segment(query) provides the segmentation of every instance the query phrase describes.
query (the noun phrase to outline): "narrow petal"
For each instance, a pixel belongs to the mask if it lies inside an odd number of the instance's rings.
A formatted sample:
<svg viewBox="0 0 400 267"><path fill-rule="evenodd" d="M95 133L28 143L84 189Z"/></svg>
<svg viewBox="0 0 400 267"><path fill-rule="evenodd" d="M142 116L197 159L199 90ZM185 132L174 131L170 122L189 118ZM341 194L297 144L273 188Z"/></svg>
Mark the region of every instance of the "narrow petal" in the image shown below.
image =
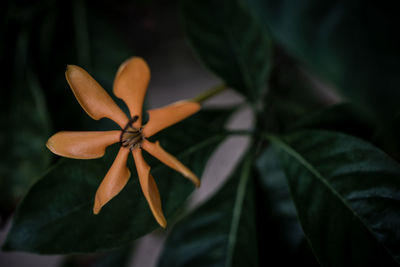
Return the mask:
<svg viewBox="0 0 400 267"><path fill-rule="evenodd" d="M55 134L49 138L46 144L47 148L52 152L60 156L77 159L90 159L99 158L103 156L105 152L106 147L119 141L121 131L110 131L76 132L63 131Z"/></svg>
<svg viewBox="0 0 400 267"><path fill-rule="evenodd" d="M68 82L76 98L82 107L91 118L98 120L105 117L110 119L117 123L122 129L126 124L128 120L126 116L109 95L85 70L80 67L73 65L68 65L65 75Z"/></svg>
<svg viewBox="0 0 400 267"><path fill-rule="evenodd" d="M200 181L196 175L192 172L185 166L176 158L172 155L165 151L160 145L158 141L156 143L152 143L146 140L143 140L142 144L142 148L166 165L175 170L179 172L194 183L196 187L200 187Z"/></svg>
<svg viewBox="0 0 400 267"><path fill-rule="evenodd" d="M114 82L114 94L125 102L129 109L131 117L140 116L137 122L133 126L138 128L141 126L142 116L142 108L144 99L147 89L148 84L150 79L150 70L146 62L142 58L138 57L132 57L123 63L120 67L116 75Z"/></svg>
<svg viewBox="0 0 400 267"><path fill-rule="evenodd" d="M164 229L167 223L165 218L163 214L160 196L158 189L153 177L150 173L150 168L143 158L141 149L134 149L132 152L135 162L141 187L145 197L156 220Z"/></svg>
<svg viewBox="0 0 400 267"><path fill-rule="evenodd" d="M198 111L201 107L200 103L189 101L180 101L161 108L148 111L149 115L149 122L145 125L143 129L143 133L145 137L149 137L162 130L190 116Z"/></svg>
<svg viewBox="0 0 400 267"><path fill-rule="evenodd" d="M113 198L124 188L130 177L130 172L127 166L127 160L130 150L122 147L121 147L111 167L104 178L97 190L95 197L95 201L93 209L93 214L98 214L103 206Z"/></svg>

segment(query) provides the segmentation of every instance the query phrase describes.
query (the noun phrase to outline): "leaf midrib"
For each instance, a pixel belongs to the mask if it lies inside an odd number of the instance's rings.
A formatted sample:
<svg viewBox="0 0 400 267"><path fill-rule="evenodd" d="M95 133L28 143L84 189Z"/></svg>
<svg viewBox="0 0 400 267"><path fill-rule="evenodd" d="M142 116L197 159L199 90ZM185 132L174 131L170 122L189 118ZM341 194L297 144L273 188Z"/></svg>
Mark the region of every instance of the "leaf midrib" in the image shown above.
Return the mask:
<svg viewBox="0 0 400 267"><path fill-rule="evenodd" d="M282 148L282 149L296 160L315 176L323 185L327 187L329 191L337 197L342 203L360 222L368 231L377 242L381 246L384 248L393 259L394 261L398 263L395 256L391 252L386 246L379 241L370 227L364 221L351 207L343 197L329 184L319 172L319 171L312 166L306 159L293 149L287 144L277 137L272 135L266 135L265 137L271 142Z"/></svg>
<svg viewBox="0 0 400 267"><path fill-rule="evenodd" d="M228 237L227 260L225 266L229 267L232 265L233 255L235 249L237 234L239 226L246 190L248 183L249 176L249 172L251 165L251 157L248 155L245 160L240 177L235 200L234 205L233 214L229 232Z"/></svg>

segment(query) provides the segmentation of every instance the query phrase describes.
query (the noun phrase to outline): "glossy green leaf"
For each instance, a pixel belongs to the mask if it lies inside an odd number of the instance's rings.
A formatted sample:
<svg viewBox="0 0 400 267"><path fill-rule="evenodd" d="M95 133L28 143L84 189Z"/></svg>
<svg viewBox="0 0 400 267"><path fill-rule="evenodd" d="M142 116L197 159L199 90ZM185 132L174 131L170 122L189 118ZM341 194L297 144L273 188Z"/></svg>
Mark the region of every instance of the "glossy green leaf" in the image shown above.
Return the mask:
<svg viewBox="0 0 400 267"><path fill-rule="evenodd" d="M342 0L338 1L329 0L325 1L311 0L300 1L280 0L247 0L249 6L259 14L260 18L271 31L277 41L282 44L287 51L301 61L313 72L319 75L324 80L338 88L346 95L363 104L390 115L394 110L398 110L398 99L400 99L400 90L398 90L398 80L400 53L398 48L397 33L398 16L395 7L395 3L387 4L359 0L353 1Z"/></svg>
<svg viewBox="0 0 400 267"><path fill-rule="evenodd" d="M400 179L400 165L374 146L357 138L336 132L310 130L294 133L281 138L275 137L269 137L279 156L284 169L303 229L317 258L322 266L397 266L396 261L400 262L400 250L398 245L400 240L400 207L399 203Z"/></svg>
<svg viewBox="0 0 400 267"><path fill-rule="evenodd" d="M223 266L227 267L234 266L258 266L257 261L257 234L255 230L255 216L252 172L252 165L251 158L248 156L232 175L223 187L208 201L176 225L174 227L168 238L158 266Z"/></svg>
<svg viewBox="0 0 400 267"><path fill-rule="evenodd" d="M206 65L224 80L227 84L246 96L250 101L254 102L258 100L265 90L271 59L271 49L272 43L269 35L241 2L240 0L183 0L183 19L184 27L190 42Z"/></svg>
<svg viewBox="0 0 400 267"><path fill-rule="evenodd" d="M114 158L119 145L115 145L107 149L105 157L97 160L80 160L62 159L45 174L43 178L32 187L18 209L10 232L5 243L4 250L19 250L50 254L86 252L100 251L122 246L158 227L140 188L132 158L128 159L128 165L131 170L132 176L126 187L104 207L99 215L93 215L92 210L96 190ZM175 155L195 173L200 176L208 159L213 151L224 138L223 127L232 110L208 111L204 110L190 118L166 130L155 136L166 149ZM167 219L171 219L181 207L186 198L194 189L193 184L178 173L168 168L157 161L149 158L149 164L152 168L152 173L159 187L164 212Z"/></svg>

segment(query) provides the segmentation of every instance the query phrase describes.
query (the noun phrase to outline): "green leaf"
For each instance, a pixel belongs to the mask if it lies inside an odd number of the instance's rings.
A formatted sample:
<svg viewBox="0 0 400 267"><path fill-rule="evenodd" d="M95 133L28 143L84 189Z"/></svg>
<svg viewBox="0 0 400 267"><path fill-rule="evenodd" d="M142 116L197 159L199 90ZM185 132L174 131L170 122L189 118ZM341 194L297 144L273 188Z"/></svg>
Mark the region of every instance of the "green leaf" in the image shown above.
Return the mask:
<svg viewBox="0 0 400 267"><path fill-rule="evenodd" d="M0 134L0 225L4 223L15 208L18 202L34 182L43 173L50 163L50 154L44 145L49 135L50 124L44 99L42 89L36 77L30 71L24 71L26 78L19 82L15 87L9 98L5 98L4 101L9 101L9 107L0 116L1 123L4 128Z"/></svg>
<svg viewBox="0 0 400 267"><path fill-rule="evenodd" d="M369 142L378 147L396 159L400 159L400 146L394 125L398 125L395 123L388 124L381 121L366 110L359 106L352 103L344 103L332 106L306 116L296 122L289 128L288 132L298 131L304 129L316 129L334 131L345 133L362 139Z"/></svg>
<svg viewBox="0 0 400 267"><path fill-rule="evenodd" d="M271 49L272 43L269 35L258 22L254 17L239 0L183 0L183 21L185 30L188 38L192 45L206 65L219 76L229 85L247 97L250 101L255 102L265 92L268 73L271 65Z"/></svg>
<svg viewBox="0 0 400 267"><path fill-rule="evenodd" d="M370 114L365 111L361 108L351 103L344 103L331 106L317 112L312 113L299 120L290 127L289 131L298 131L304 129L319 129L323 130L336 131L359 137L359 138L371 141L376 133L378 126L377 124Z"/></svg>
<svg viewBox="0 0 400 267"><path fill-rule="evenodd" d="M289 189L284 172L280 165L279 159L277 158L273 149L270 146L261 153L256 162L258 174L255 191L256 195L256 208L257 214L262 214L262 216L257 216L257 231L259 251L259 256L260 266L274 265L292 266L301 262L306 266L319 266L306 241L297 216L295 207L291 197ZM268 251L267 254L262 252Z"/></svg>
<svg viewBox="0 0 400 267"><path fill-rule="evenodd" d="M303 229L315 254L322 266L398 266L395 262L400 260L400 250L398 245L400 240L400 207L399 203L400 179L400 165L371 144L354 137L335 132L311 130L294 133L281 138L269 136L279 156L284 169Z"/></svg>
<svg viewBox="0 0 400 267"><path fill-rule="evenodd" d="M92 210L96 190L111 164L114 158L119 145L115 145L107 149L106 156L96 160L82 160L62 159L39 181L32 187L18 209L10 232L5 243L4 250L19 250L50 254L89 252L101 251L121 246L156 229L158 225L152 215L140 188L132 158L127 161L133 175L126 187L104 207L99 215L93 215ZM164 131L156 137L165 148L176 156L195 173L200 177L206 163L212 152L224 138L223 125L233 110L220 110L208 111L204 110L192 117ZM163 205L163 209L167 219L171 219L177 212L190 193L194 190L193 184L178 173L157 162L153 159L148 161L159 188Z"/></svg>
<svg viewBox="0 0 400 267"><path fill-rule="evenodd" d="M398 45L395 25L398 21L395 5L390 5L359 0L355 1L329 1L308 0L304 1L276 0L247 0L249 6L258 13L260 18L271 31L275 39L293 56L305 63L306 67L339 89L347 96L374 109L390 115L394 110L398 110L398 99L400 99L400 90L398 90L398 80L400 53Z"/></svg>
<svg viewBox="0 0 400 267"><path fill-rule="evenodd" d="M251 171L252 163L252 159L248 156L232 175L224 186L208 201L180 222L174 227L167 240L164 250L160 259L159 266L258 266L257 261L257 249L256 244L257 234L255 230L254 212L253 183Z"/></svg>

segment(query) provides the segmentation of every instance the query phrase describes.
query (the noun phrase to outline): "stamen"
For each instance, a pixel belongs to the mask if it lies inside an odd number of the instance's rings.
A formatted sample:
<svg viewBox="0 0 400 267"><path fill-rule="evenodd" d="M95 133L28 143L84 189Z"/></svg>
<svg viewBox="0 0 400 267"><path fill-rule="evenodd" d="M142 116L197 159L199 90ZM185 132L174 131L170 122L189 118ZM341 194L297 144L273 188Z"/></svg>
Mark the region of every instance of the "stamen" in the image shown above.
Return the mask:
<svg viewBox="0 0 400 267"><path fill-rule="evenodd" d="M132 117L122 131L120 136L120 140L121 146L129 148L131 151L135 148L137 147L141 147L141 143L143 139L142 132L142 128L138 129L134 127L133 128L133 123L137 121L139 117L140 116L134 116L133 119Z"/></svg>

